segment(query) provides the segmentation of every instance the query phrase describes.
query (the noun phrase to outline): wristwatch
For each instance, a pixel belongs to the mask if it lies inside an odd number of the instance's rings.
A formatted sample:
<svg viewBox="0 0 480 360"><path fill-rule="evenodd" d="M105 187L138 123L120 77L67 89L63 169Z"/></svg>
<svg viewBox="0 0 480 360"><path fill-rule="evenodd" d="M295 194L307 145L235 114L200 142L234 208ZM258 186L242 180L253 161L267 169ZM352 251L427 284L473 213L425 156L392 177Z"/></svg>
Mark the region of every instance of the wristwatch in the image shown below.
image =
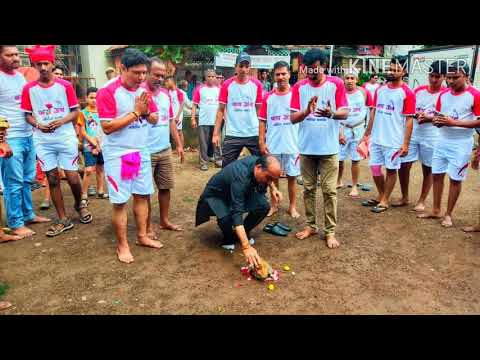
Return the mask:
<svg viewBox="0 0 480 360"><path fill-rule="evenodd" d="M330 119L334 119L334 114L333 111L329 117Z"/></svg>

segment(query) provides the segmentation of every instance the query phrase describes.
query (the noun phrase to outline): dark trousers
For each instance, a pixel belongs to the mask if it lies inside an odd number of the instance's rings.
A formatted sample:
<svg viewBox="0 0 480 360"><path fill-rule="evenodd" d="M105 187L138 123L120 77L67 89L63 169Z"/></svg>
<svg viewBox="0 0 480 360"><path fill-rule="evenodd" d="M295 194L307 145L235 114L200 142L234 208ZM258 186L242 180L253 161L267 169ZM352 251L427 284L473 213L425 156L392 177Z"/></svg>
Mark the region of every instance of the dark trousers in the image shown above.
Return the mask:
<svg viewBox="0 0 480 360"><path fill-rule="evenodd" d="M270 209L269 205L267 204L251 211L250 211L244 221L244 227L248 238L250 238L250 232L265 219ZM223 245L230 245L235 243L239 241L233 229L233 221L231 215L227 215L221 219L217 219L217 223L221 230L223 234Z"/></svg>
<svg viewBox="0 0 480 360"><path fill-rule="evenodd" d="M198 126L199 142L199 147L200 149L199 154L200 164L208 164L209 158L214 157L215 161L221 161L221 155L220 148L213 147L212 141L214 126Z"/></svg>
<svg viewBox="0 0 480 360"><path fill-rule="evenodd" d="M251 155L261 156L258 143L258 136L250 137L238 137L226 136L224 142L222 151L223 159L222 167L225 167L232 162L237 160L243 148L246 147L251 153Z"/></svg>

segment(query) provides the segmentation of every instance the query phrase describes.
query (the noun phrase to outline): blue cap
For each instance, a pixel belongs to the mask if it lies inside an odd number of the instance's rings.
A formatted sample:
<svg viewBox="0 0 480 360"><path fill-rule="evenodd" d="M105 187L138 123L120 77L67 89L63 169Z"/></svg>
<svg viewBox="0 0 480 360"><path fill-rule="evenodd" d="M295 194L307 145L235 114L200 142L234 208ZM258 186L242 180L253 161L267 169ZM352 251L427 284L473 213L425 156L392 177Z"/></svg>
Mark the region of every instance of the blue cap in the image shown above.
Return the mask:
<svg viewBox="0 0 480 360"><path fill-rule="evenodd" d="M236 63L237 65L241 63L242 62L246 62L251 63L251 58L249 54L245 52L243 52L239 54L236 59Z"/></svg>

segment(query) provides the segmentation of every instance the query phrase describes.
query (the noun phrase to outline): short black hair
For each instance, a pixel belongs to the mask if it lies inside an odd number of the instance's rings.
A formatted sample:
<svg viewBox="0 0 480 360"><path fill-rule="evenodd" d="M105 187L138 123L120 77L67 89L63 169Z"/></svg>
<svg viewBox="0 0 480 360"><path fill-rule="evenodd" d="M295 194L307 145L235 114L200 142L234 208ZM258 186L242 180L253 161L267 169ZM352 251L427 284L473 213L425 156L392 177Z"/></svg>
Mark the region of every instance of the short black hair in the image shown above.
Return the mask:
<svg viewBox="0 0 480 360"><path fill-rule="evenodd" d="M223 76L223 72L218 70L216 70L216 75L219 76Z"/></svg>
<svg viewBox="0 0 480 360"><path fill-rule="evenodd" d="M59 69L63 72L61 73L65 73L65 72L64 68L60 65L54 65L53 70L52 68L52 72L53 72L58 69Z"/></svg>
<svg viewBox="0 0 480 360"><path fill-rule="evenodd" d="M436 60L430 64L430 69L429 67L430 73L435 73L443 75L445 75L447 71L447 65L446 61L442 60Z"/></svg>
<svg viewBox="0 0 480 360"><path fill-rule="evenodd" d="M448 68L447 73L453 73L462 72L467 76L469 76L470 72L469 66L468 65L464 59L459 59L455 61L454 61L448 65Z"/></svg>
<svg viewBox="0 0 480 360"><path fill-rule="evenodd" d="M308 50L305 54L303 58L303 63L308 66L309 66L313 65L316 61L320 61L321 66L322 65L326 65L327 64L327 60L328 58L325 52L317 48L313 48L315 49Z"/></svg>
<svg viewBox="0 0 480 360"><path fill-rule="evenodd" d="M373 78L377 76L378 78L378 74L374 73L372 73L371 75L370 73L369 80L371 80Z"/></svg>
<svg viewBox="0 0 480 360"><path fill-rule="evenodd" d="M289 69L289 64L287 62L283 61L279 61L274 64L273 69L275 71L277 69L285 67L286 67L288 71Z"/></svg>
<svg viewBox="0 0 480 360"><path fill-rule="evenodd" d="M87 96L91 93L95 92L95 93L99 90L95 87L88 87L86 91L86 96Z"/></svg>
<svg viewBox="0 0 480 360"><path fill-rule="evenodd" d="M141 65L145 65L148 67L150 66L151 62L147 55L140 51L140 50L132 48L127 48L123 54L121 58L121 63L128 69L134 66Z"/></svg>
<svg viewBox="0 0 480 360"><path fill-rule="evenodd" d="M0 53L2 53L4 49L4 48L11 47L16 47L16 45L0 45Z"/></svg>

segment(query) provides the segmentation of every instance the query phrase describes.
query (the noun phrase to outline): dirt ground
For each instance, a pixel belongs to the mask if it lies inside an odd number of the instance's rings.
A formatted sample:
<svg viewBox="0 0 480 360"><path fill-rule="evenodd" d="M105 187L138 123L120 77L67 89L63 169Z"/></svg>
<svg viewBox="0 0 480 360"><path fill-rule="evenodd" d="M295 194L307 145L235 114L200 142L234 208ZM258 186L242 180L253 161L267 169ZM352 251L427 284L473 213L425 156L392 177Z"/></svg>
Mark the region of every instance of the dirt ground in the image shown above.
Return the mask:
<svg viewBox="0 0 480 360"><path fill-rule="evenodd" d="M172 195L171 220L186 227L183 233L157 231L166 247L158 251L134 246L135 227L131 211L129 217L129 238L136 261L128 266L116 260L114 237L110 220L111 210L109 202L104 200L90 200L95 222L84 226L76 220L74 229L56 238L48 238L44 235L47 225L33 226L38 233L34 238L0 245L0 282L7 282L10 288L4 298L15 305L1 314L476 314L480 313L480 234L466 235L459 228L476 221L480 204L478 192L479 174L471 169L453 218L455 227L444 230L436 220L417 220L411 208L392 209L382 214L374 214L360 205L361 200L348 199L348 189L338 191L338 236L342 246L336 250L329 250L320 236L301 241L294 238L294 232L303 226L302 189L299 185L297 196L302 219L291 220L285 212L285 200L282 210L274 219L291 225L295 230L286 239L261 232L261 227L254 232L259 253L279 270L287 263L296 274L282 273L274 291L269 291L263 283L245 280L239 272L245 261L238 249L231 255L218 247L221 236L214 220L194 229L194 217L196 202L206 182L217 170L212 167L207 173L197 169L197 153L189 153L182 167L175 156L176 188ZM415 164L412 170L411 201L418 196L421 179L420 164ZM364 161L360 181L373 184ZM64 183L67 207L73 215L72 197ZM158 201L154 202L155 225L158 229ZM39 206L41 189L34 192L35 205ZM361 193L361 199L374 195L375 190ZM319 205L318 218L323 225L323 210ZM281 190L286 196L286 181L281 181ZM53 207L45 213L54 218ZM393 196L399 196L398 183ZM345 181L351 180L348 170ZM322 201L319 193L318 204Z"/></svg>

